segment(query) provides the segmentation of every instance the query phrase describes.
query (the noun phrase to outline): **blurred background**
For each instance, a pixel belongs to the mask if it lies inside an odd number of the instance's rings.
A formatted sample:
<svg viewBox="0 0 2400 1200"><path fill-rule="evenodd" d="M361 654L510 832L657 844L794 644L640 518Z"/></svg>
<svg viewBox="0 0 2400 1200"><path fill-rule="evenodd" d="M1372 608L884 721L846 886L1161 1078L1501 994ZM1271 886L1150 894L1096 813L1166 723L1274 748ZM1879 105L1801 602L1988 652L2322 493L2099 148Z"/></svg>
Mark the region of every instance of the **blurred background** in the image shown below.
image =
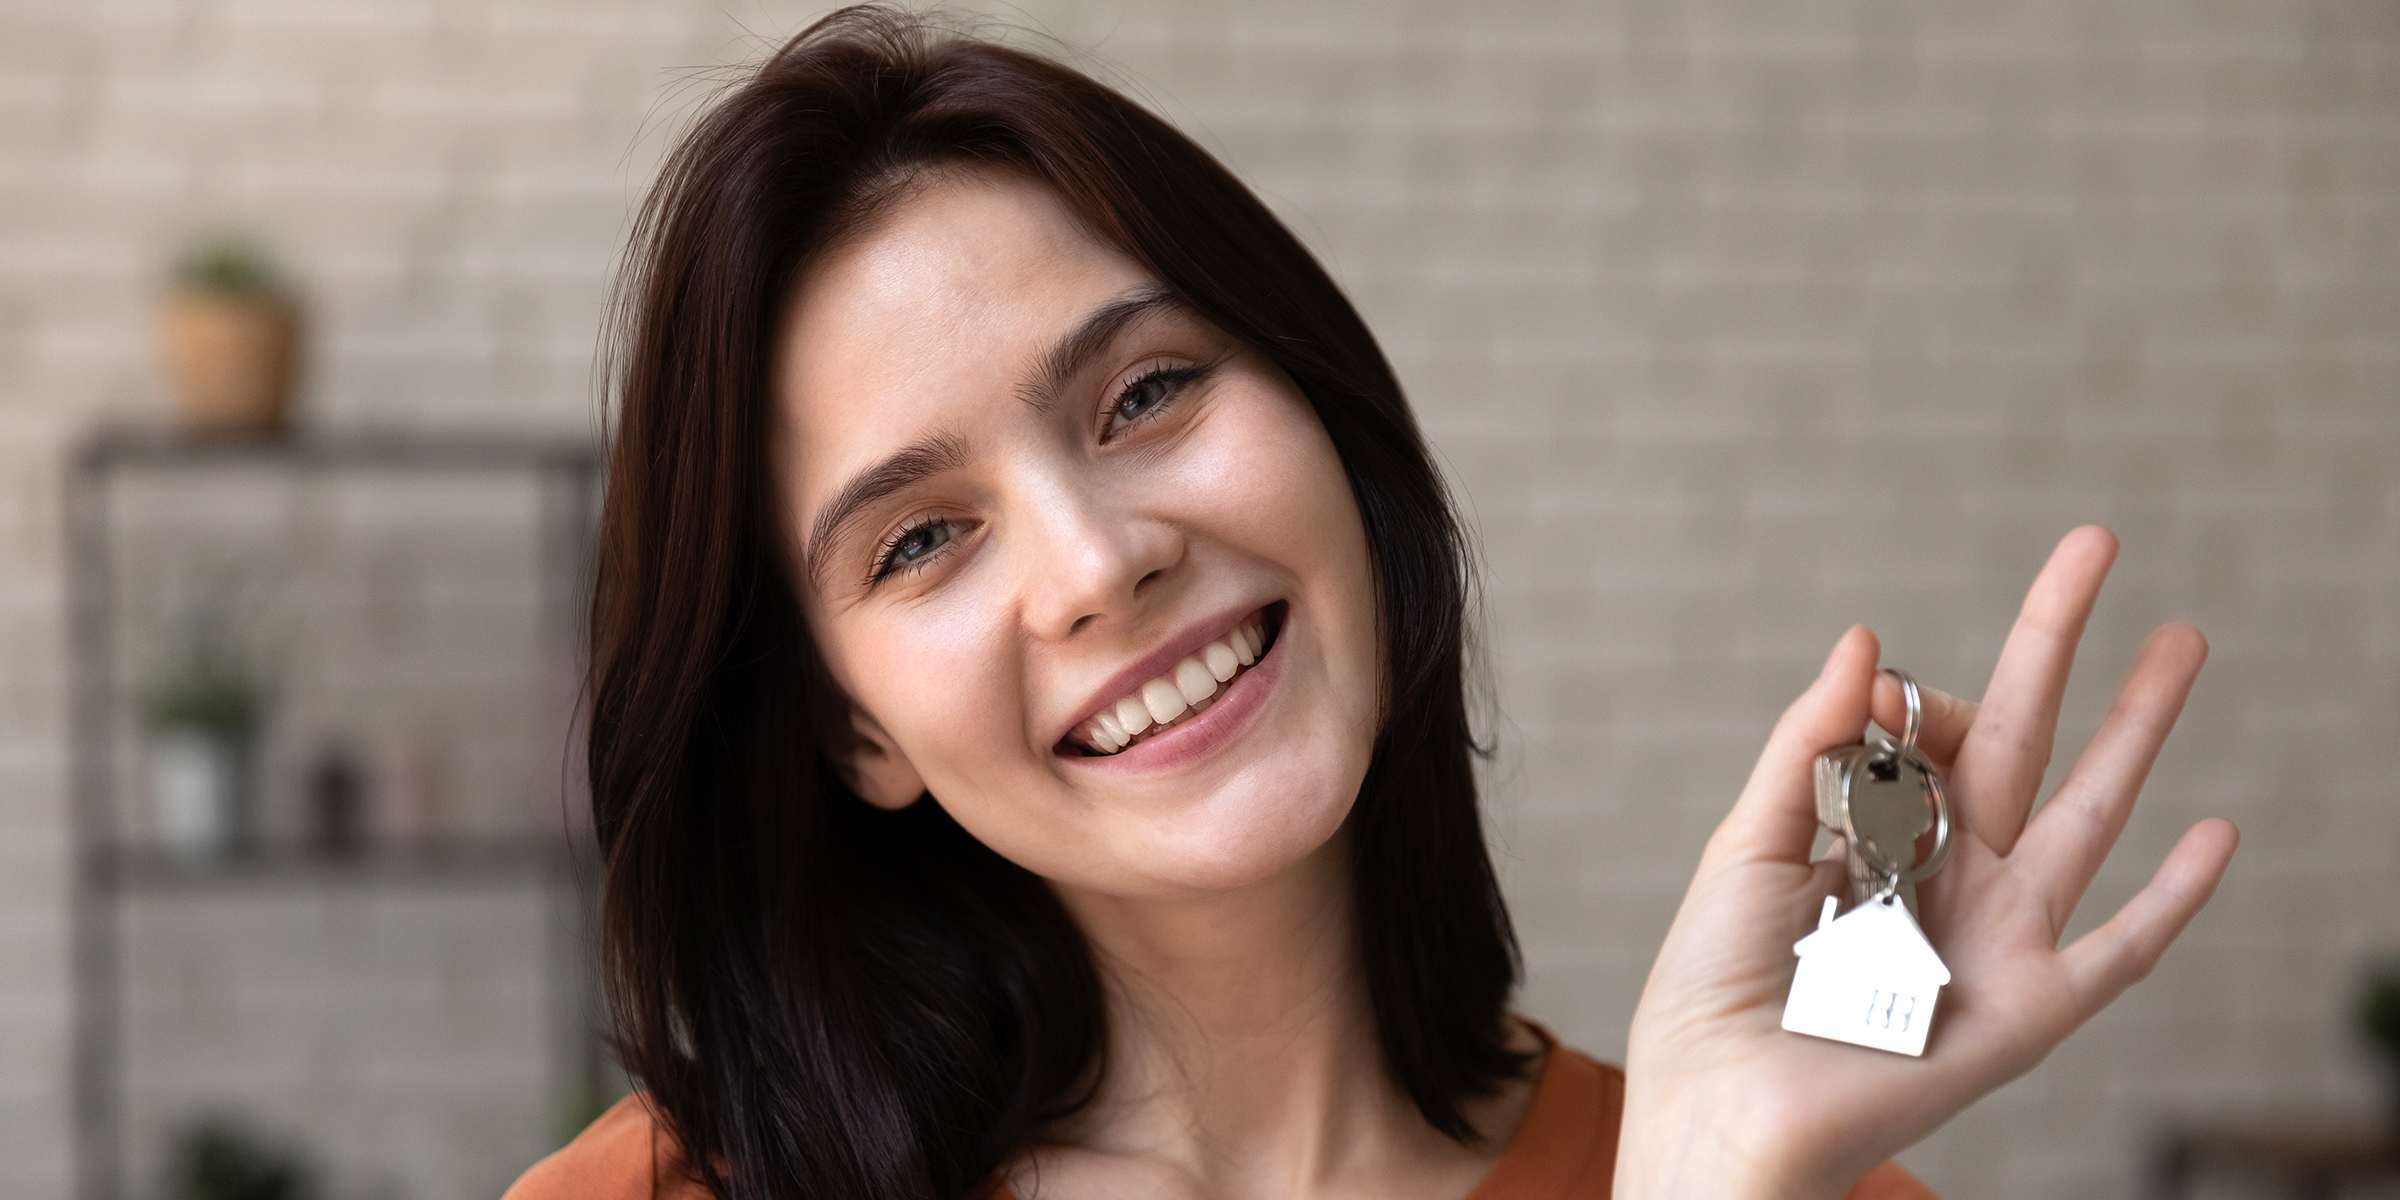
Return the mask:
<svg viewBox="0 0 2400 1200"><path fill-rule="evenodd" d="M2231 816L2246 837L2226 886L2152 977L2037 1068L1902 1157L1948 1198L2128 1196L2186 1169L2198 1196L2371 1165L2400 1131L2399 1035L2400 981L2369 983L2400 950L2400 18L2389 2L1311 3L1044 0L987 11L1155 107L1225 159L1318 251L1385 341L1479 534L1497 737L1489 818L1528 954L1523 1009L1591 1052L1618 1056L1644 973L1695 859L1775 715L1853 620L1929 685L1978 695L2025 583L2067 528L2109 523L2126 547L2084 647L2054 781L2153 625L2191 619L2212 637L2213 659L2075 933L2113 912L2194 819ZM569 718L596 423L595 348L613 259L661 153L724 76L824 10L755 0L8 0L0 6L0 1195L301 1195L429 1200L493 1196L619 1087L593 1042Z"/></svg>

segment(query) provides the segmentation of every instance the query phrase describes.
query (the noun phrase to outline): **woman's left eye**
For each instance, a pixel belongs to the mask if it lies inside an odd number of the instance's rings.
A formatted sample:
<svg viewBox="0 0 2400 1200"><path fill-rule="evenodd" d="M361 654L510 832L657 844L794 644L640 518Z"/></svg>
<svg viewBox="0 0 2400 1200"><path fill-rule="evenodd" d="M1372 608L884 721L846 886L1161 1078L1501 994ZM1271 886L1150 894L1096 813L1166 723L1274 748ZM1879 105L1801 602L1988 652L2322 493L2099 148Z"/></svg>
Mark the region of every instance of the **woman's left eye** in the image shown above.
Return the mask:
<svg viewBox="0 0 2400 1200"><path fill-rule="evenodd" d="M887 539L877 557L869 582L879 583L894 574L922 567L934 559L959 534L955 524L947 518L932 518L906 527Z"/></svg>
<svg viewBox="0 0 2400 1200"><path fill-rule="evenodd" d="M1141 421L1157 416L1172 405L1187 385L1206 374L1205 367L1189 366L1174 368L1162 367L1149 371L1128 384L1105 411L1104 440Z"/></svg>

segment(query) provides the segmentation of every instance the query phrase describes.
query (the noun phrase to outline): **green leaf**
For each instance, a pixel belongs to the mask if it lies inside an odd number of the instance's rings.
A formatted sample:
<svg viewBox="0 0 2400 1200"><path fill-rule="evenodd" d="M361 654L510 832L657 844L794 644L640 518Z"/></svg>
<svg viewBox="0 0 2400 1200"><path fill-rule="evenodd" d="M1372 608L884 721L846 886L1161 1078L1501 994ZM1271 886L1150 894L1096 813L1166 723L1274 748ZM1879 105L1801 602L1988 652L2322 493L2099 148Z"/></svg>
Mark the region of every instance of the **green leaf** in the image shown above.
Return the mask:
<svg viewBox="0 0 2400 1200"><path fill-rule="evenodd" d="M209 237L193 244L177 261L173 272L177 285L185 291L230 297L267 298L280 295L282 289L278 270L262 243L247 234L228 232Z"/></svg>

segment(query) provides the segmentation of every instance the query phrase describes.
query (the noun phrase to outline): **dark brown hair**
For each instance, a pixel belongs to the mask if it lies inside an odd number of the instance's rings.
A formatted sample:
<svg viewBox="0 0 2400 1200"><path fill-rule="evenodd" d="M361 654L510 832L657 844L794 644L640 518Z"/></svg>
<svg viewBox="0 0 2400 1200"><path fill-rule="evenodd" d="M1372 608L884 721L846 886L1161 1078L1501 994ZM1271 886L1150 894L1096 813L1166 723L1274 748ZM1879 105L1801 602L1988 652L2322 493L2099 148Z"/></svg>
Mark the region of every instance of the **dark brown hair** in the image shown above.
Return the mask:
<svg viewBox="0 0 2400 1200"><path fill-rule="evenodd" d="M641 215L619 297L618 396L593 607L590 778L604 861L603 952L618 1048L702 1182L723 1198L958 1197L974 1193L1033 1131L1088 1099L1100 1076L1104 1003L1086 943L1044 882L974 841L930 798L898 814L873 809L845 790L826 753L846 737L845 714L809 641L780 548L769 457L771 343L800 267L923 167L950 164L1013 170L1049 186L1102 239L1131 256L1192 309L1278 364L1306 395L1336 447L1365 522L1387 641L1385 722L1350 820L1361 957L1386 1066L1427 1121L1452 1138L1474 1139L1461 1105L1524 1068L1505 1044L1504 1007L1517 975L1516 947L1479 827L1463 675L1465 577L1458 525L1393 374L1368 330L1328 275L1252 194L1195 144L1126 98L1063 66L880 7L840 11L792 40L710 109L674 152Z"/></svg>

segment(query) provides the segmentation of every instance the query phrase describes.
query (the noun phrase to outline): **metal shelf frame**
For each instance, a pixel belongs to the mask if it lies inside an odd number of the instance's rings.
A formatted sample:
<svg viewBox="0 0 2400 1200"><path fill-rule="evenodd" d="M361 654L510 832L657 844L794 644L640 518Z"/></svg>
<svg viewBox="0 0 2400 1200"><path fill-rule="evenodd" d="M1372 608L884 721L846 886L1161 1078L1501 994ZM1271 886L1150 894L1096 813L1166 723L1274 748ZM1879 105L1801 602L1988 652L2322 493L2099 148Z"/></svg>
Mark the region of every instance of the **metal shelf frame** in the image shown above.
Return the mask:
<svg viewBox="0 0 2400 1200"><path fill-rule="evenodd" d="M120 840L113 743L123 701L118 694L110 482L125 474L239 466L306 474L354 471L477 471L530 474L542 484L539 563L541 617L549 629L581 628L602 462L600 447L590 440L514 432L312 431L240 436L203 436L150 426L100 428L77 445L66 473L64 504L70 621L71 763L75 858L71 905L74 1004L73 1087L75 1193L80 1200L122 1200L131 1193L124 1176L124 1072L120 910L127 895L190 891L325 889L359 885L429 887L534 881L550 898L546 958L552 1009L575 1018L552 1049L556 1075L600 1087L606 1064L595 1032L600 1014L595 967L560 927L588 920L595 865L556 837L443 842L406 854L372 850L340 858L285 848L255 849L199 870Z"/></svg>

